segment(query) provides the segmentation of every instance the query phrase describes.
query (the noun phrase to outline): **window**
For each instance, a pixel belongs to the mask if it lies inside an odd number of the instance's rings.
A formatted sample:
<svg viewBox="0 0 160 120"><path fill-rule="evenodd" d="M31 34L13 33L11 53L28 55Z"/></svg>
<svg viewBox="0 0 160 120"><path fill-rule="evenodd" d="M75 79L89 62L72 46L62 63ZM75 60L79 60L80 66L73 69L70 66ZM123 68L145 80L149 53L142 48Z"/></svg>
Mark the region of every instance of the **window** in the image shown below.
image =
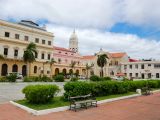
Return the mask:
<svg viewBox="0 0 160 120"><path fill-rule="evenodd" d="M37 37L35 40L36 43L39 43L39 39Z"/></svg>
<svg viewBox="0 0 160 120"><path fill-rule="evenodd" d="M148 78L151 78L151 73L148 73Z"/></svg>
<svg viewBox="0 0 160 120"><path fill-rule="evenodd" d="M42 59L44 59L44 53L42 53Z"/></svg>
<svg viewBox="0 0 160 120"><path fill-rule="evenodd" d="M50 74L50 68L48 66L47 70L47 74Z"/></svg>
<svg viewBox="0 0 160 120"><path fill-rule="evenodd" d="M9 32L5 32L5 37L9 37L10 33Z"/></svg>
<svg viewBox="0 0 160 120"><path fill-rule="evenodd" d="M154 67L156 69L160 69L160 64L155 64Z"/></svg>
<svg viewBox="0 0 160 120"><path fill-rule="evenodd" d="M65 54L67 55L67 51Z"/></svg>
<svg viewBox="0 0 160 120"><path fill-rule="evenodd" d="M138 78L138 73L136 73L136 78Z"/></svg>
<svg viewBox="0 0 160 120"><path fill-rule="evenodd" d="M8 55L8 48L4 48L4 55Z"/></svg>
<svg viewBox="0 0 160 120"><path fill-rule="evenodd" d="M34 66L34 73L37 73L37 66Z"/></svg>
<svg viewBox="0 0 160 120"><path fill-rule="evenodd" d="M116 65L118 65L118 61L116 61Z"/></svg>
<svg viewBox="0 0 160 120"><path fill-rule="evenodd" d="M24 37L25 41L28 41L28 38L30 37L26 36Z"/></svg>
<svg viewBox="0 0 160 120"><path fill-rule="evenodd" d="M48 45L51 45L51 41L48 41Z"/></svg>
<svg viewBox="0 0 160 120"><path fill-rule="evenodd" d="M156 78L159 78L159 73L156 73Z"/></svg>
<svg viewBox="0 0 160 120"><path fill-rule="evenodd" d="M79 65L80 62L78 60L77 64Z"/></svg>
<svg viewBox="0 0 160 120"><path fill-rule="evenodd" d="M132 65L130 65L130 69L132 69Z"/></svg>
<svg viewBox="0 0 160 120"><path fill-rule="evenodd" d="M42 44L45 44L45 40L42 40Z"/></svg>
<svg viewBox="0 0 160 120"><path fill-rule="evenodd" d="M50 60L50 54L48 54L48 60Z"/></svg>
<svg viewBox="0 0 160 120"><path fill-rule="evenodd" d="M61 53L60 50L59 53Z"/></svg>
<svg viewBox="0 0 160 120"><path fill-rule="evenodd" d="M148 66L151 66L151 64L148 64Z"/></svg>
<svg viewBox="0 0 160 120"><path fill-rule="evenodd" d="M113 70L112 72L111 70L110 75L113 76L114 74Z"/></svg>
<svg viewBox="0 0 160 120"><path fill-rule="evenodd" d="M61 59L58 59L58 63L61 63Z"/></svg>
<svg viewBox="0 0 160 120"><path fill-rule="evenodd" d="M135 69L138 69L138 64L136 64L135 67Z"/></svg>
<svg viewBox="0 0 160 120"><path fill-rule="evenodd" d="M38 54L35 54L35 58L38 58Z"/></svg>
<svg viewBox="0 0 160 120"><path fill-rule="evenodd" d="M142 64L141 67L141 69L144 69L144 64Z"/></svg>
<svg viewBox="0 0 160 120"><path fill-rule="evenodd" d="M17 58L18 54L18 50L14 50L14 56L16 56Z"/></svg>
<svg viewBox="0 0 160 120"><path fill-rule="evenodd" d="M19 34L15 34L15 39L19 39Z"/></svg>
<svg viewBox="0 0 160 120"><path fill-rule="evenodd" d="M25 50L24 53L26 52Z"/></svg>
<svg viewBox="0 0 160 120"><path fill-rule="evenodd" d="M132 73L130 73L130 77L132 77Z"/></svg>

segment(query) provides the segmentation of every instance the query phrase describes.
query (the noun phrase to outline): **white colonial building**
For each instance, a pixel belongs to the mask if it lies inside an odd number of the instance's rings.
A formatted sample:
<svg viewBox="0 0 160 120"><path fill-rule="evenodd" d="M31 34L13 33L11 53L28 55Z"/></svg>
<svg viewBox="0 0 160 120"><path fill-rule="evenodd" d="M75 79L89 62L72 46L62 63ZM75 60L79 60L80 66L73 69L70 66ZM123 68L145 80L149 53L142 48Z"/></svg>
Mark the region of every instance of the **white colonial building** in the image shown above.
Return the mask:
<svg viewBox="0 0 160 120"><path fill-rule="evenodd" d="M160 76L160 61L156 61L151 59L147 60L143 60L145 59L141 60L137 62L122 62L121 65L121 72L126 74L127 76L127 77L131 78L129 77L134 77L136 78L141 77L143 79L149 78L154 79L158 79L160 78L159 74Z"/></svg>

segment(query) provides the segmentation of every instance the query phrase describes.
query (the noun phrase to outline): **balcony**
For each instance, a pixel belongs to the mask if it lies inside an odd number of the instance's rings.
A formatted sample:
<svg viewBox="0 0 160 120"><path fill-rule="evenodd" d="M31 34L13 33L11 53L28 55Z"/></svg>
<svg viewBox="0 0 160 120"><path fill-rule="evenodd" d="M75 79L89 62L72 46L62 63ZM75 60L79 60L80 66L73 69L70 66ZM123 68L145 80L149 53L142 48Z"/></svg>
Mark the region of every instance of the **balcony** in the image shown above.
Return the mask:
<svg viewBox="0 0 160 120"><path fill-rule="evenodd" d="M23 60L23 57L14 56L4 55L4 58L15 59Z"/></svg>

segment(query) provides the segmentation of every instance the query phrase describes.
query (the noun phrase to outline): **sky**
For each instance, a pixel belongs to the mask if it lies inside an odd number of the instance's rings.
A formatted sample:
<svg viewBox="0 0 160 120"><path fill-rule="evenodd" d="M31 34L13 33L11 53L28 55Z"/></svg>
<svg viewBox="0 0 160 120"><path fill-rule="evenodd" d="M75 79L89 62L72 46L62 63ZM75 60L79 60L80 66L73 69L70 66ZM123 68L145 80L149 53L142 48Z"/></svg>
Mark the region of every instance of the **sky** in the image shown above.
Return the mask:
<svg viewBox="0 0 160 120"><path fill-rule="evenodd" d="M153 59L160 60L160 13L159 15L160 7L160 0L0 0L0 19L16 23L22 20L30 20L40 25L46 24L46 28L48 32L53 32L55 37L52 45L60 47L68 48L69 44L69 39L72 34L74 29L79 41L79 53L83 55L94 55L94 53L98 53L102 45L103 51L113 53L126 52L129 57L137 60L142 59Z"/></svg>

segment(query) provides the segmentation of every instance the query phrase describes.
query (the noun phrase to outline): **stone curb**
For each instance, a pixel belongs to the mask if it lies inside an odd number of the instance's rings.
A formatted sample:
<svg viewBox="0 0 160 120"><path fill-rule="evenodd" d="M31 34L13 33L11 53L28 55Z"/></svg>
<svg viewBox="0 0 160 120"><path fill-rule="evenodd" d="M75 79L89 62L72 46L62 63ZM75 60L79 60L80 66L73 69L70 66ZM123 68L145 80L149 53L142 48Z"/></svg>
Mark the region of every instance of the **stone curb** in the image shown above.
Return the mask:
<svg viewBox="0 0 160 120"><path fill-rule="evenodd" d="M12 101L10 101L10 105L11 104L20 108L26 111L31 114L33 114L37 116L51 113L58 112L62 111L69 110L69 106L67 106L55 108L43 110L38 110L40 111L32 109L25 106L19 104ZM109 99L98 101L97 104L102 104L103 103L110 102L114 101L121 100L128 98L137 97L137 96L141 96L141 94L136 94L132 95L121 97ZM156 91L152 91L155 92L159 92L160 90L154 90ZM77 106L80 107L80 105Z"/></svg>

